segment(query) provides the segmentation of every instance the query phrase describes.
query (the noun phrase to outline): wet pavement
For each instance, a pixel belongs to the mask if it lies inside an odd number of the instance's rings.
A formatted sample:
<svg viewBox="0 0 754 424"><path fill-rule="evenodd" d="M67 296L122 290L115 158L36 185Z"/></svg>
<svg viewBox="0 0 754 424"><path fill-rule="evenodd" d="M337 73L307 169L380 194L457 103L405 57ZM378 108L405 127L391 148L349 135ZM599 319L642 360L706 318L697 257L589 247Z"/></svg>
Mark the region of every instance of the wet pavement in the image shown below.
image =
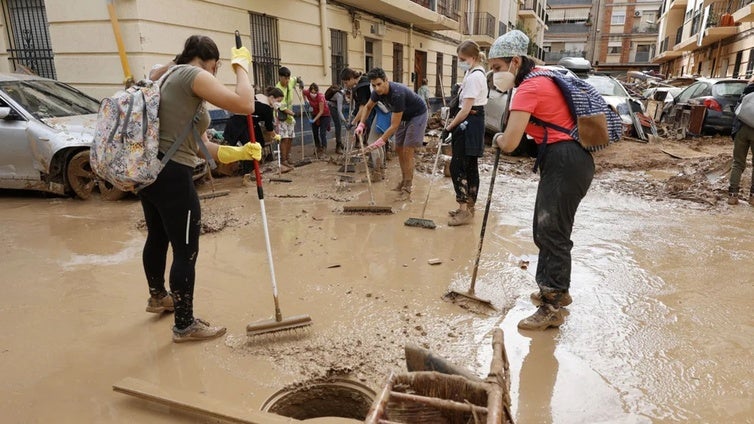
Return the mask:
<svg viewBox="0 0 754 424"><path fill-rule="evenodd" d="M579 209L574 230L573 303L562 329L540 333L518 332L516 322L534 310L528 300L537 260L530 229L536 179L499 174L477 282L477 296L492 300L501 313L478 315L440 299L448 289L466 290L476 250L482 213L478 213L473 227L448 228L446 211L455 207L449 179L435 182L426 216L440 226L435 230L404 227L403 220L420 216L426 188L426 176L417 177L414 203L392 203L391 182L376 184L376 203L393 205L395 216L346 216L339 213L346 200L365 205L369 197L364 183L336 189L334 166L318 162L291 172L292 184L270 183L264 189L283 315L311 314L315 326L303 333L259 340L245 338L245 324L271 316L272 302L256 190L241 187L236 178L216 181L219 189L231 188L231 196L202 201L204 216L228 219L228 227L202 236L197 270L196 315L229 328L226 339L180 346L170 342L171 315L155 316L142 312L147 295L140 259L144 233L139 227L140 205L132 199L114 203L38 197L4 192L0 201L3 299L0 303L0 318L7 326L0 336L3 382L0 386L0 415L12 422L72 421L89 422L197 422L197 417L111 392L111 385L129 376L167 388L185 390L249 410L258 410L267 398L284 387L328 376L349 376L378 391L389 371L404 369L402 345L414 342L484 376L489 368L491 328L502 326L511 369L512 410L519 423L751 422L754 411L754 320L750 315L754 286L749 259L754 253L754 209L745 203L734 208L710 209L682 201L658 202L616 193L596 183ZM531 261L527 270L519 268L520 260ZM427 264L431 258L441 258L441 265Z"/></svg>

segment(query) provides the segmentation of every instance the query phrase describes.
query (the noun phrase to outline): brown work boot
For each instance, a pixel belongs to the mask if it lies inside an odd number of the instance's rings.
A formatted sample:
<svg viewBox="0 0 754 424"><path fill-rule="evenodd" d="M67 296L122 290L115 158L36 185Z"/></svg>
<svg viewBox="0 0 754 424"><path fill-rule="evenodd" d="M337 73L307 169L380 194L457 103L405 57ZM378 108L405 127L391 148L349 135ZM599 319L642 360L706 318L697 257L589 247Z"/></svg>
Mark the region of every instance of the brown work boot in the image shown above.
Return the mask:
<svg viewBox="0 0 754 424"><path fill-rule="evenodd" d="M466 210L461 210L453 216L451 218L448 223L449 226L458 226L470 224L472 221L473 217L471 213L468 209L464 209Z"/></svg>
<svg viewBox="0 0 754 424"><path fill-rule="evenodd" d="M558 301L558 307L564 307L569 305L572 303L572 299L568 291L565 291L562 295ZM543 304L541 291L537 290L537 291L531 293L530 298L534 306L540 306Z"/></svg>
<svg viewBox="0 0 754 424"><path fill-rule="evenodd" d="M171 293L167 293L161 297L159 296L150 296L146 309L147 312L153 313L157 313L170 312L174 311L174 302Z"/></svg>
<svg viewBox="0 0 754 424"><path fill-rule="evenodd" d="M343 146L342 144L337 144L339 145L336 145L335 153L338 154L343 154L344 151Z"/></svg>
<svg viewBox="0 0 754 424"><path fill-rule="evenodd" d="M377 168L370 171L373 173L371 174L372 182L380 182L384 180L384 170L380 167Z"/></svg>
<svg viewBox="0 0 754 424"><path fill-rule="evenodd" d="M728 198L727 203L729 205L737 205L739 202L739 197L737 193L731 193Z"/></svg>
<svg viewBox="0 0 754 424"><path fill-rule="evenodd" d="M215 338L224 335L226 331L226 327L213 327L207 322L199 318L194 318L194 322L190 326L183 330L179 330L173 326L173 342L178 343L193 341L200 341Z"/></svg>
<svg viewBox="0 0 754 424"><path fill-rule="evenodd" d="M550 304L546 303L538 307L537 311L529 317L525 318L518 323L518 328L522 330L531 330L542 331L548 328L553 327L557 328L564 323L564 318L561 309L557 308Z"/></svg>

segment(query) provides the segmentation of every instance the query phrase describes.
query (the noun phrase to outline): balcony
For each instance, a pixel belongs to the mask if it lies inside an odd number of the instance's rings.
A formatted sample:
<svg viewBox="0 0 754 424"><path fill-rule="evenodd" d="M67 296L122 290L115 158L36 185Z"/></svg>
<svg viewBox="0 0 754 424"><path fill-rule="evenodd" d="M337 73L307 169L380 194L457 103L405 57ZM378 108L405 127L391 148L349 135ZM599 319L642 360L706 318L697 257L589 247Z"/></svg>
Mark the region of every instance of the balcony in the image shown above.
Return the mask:
<svg viewBox="0 0 754 424"><path fill-rule="evenodd" d="M494 16L486 12L478 12L474 13L465 13L464 18L461 23L461 31L463 35L471 36L469 37L483 47L487 47L491 45L495 37L495 24L496 20Z"/></svg>
<svg viewBox="0 0 754 424"><path fill-rule="evenodd" d="M736 23L741 22L754 22L754 3L750 0L740 0L731 8L736 11L733 13L733 17Z"/></svg>
<svg viewBox="0 0 754 424"><path fill-rule="evenodd" d="M658 25L656 24L640 23L642 24L636 25L631 29L633 34L658 34Z"/></svg>
<svg viewBox="0 0 754 424"><path fill-rule="evenodd" d="M518 15L525 19L537 19L544 25L547 18L546 13L539 0L525 0L523 5L520 5Z"/></svg>
<svg viewBox="0 0 754 424"><path fill-rule="evenodd" d="M383 16L407 24L413 24L415 28L429 31L448 30L459 31L459 23L455 12L458 8L458 0L372 0L368 1L360 0L338 0L341 4L371 13L377 16Z"/></svg>
<svg viewBox="0 0 754 424"><path fill-rule="evenodd" d="M557 23L549 22L547 32L549 34L589 34L589 28L583 23Z"/></svg>
<svg viewBox="0 0 754 424"><path fill-rule="evenodd" d="M681 10L685 11L686 8L688 3L688 0L673 0L670 5L669 10Z"/></svg>

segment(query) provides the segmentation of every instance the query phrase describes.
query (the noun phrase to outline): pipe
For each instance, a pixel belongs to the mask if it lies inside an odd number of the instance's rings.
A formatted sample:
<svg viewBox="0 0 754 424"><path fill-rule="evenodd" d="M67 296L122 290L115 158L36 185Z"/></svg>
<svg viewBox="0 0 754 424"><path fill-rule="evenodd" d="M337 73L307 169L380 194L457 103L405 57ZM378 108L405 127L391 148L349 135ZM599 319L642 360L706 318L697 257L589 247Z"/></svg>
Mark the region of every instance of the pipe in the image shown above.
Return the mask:
<svg viewBox="0 0 754 424"><path fill-rule="evenodd" d="M329 41L327 22L326 18L327 14L327 4L326 0L320 0L320 26L322 43L322 47L321 52L322 52L323 68L323 76L326 77L328 76L328 72L330 65L330 56L328 53L328 39Z"/></svg>
<svg viewBox="0 0 754 424"><path fill-rule="evenodd" d="M114 0L107 0L108 11L116 42L124 75L124 83L127 88L134 83L134 80L130 70L120 29L114 5Z"/></svg>

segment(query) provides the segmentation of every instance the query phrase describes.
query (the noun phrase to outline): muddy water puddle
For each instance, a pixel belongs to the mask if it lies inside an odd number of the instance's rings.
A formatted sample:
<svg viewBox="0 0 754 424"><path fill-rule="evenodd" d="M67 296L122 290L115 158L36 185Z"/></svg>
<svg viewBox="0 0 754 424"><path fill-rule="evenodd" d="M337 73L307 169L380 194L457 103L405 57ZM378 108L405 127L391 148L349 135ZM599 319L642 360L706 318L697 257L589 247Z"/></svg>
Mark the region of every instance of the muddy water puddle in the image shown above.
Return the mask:
<svg viewBox="0 0 754 424"><path fill-rule="evenodd" d="M273 312L269 273L255 189L220 180L217 189L231 188L231 196L202 201L204 215L222 217L229 224L202 236L197 266L196 315L229 328L226 339L186 346L170 343L171 315L157 317L142 312L147 294L141 268L141 206L134 200L111 203L6 196L0 202L3 258L0 273L4 288L0 319L11 324L0 338L3 357L0 414L18 423L64 418L86 422L196 422L198 418L112 393L111 384L131 376L166 388L186 390L249 410L257 410L280 390L328 378L348 378L378 392L389 372L405 369L403 346L412 342L485 376L489 368L491 329L501 325L511 366L513 410L520 423L671 422L746 422L752 414L754 322L745 313L754 290L747 260L754 254L754 237L750 231L754 209L745 204L732 209L709 210L679 202L647 201L595 187L581 205L574 230L573 304L562 330L534 334L517 331L516 322L534 310L528 300L537 259L530 233L536 180L499 175L477 281L476 295L490 300L500 312L479 315L440 299L449 289L467 290L477 246L481 212L474 227L448 228L445 223L454 204L448 179L435 181L426 217L439 224L436 230L404 227L406 218L420 216L427 180L419 176L414 203L392 203L389 181L376 186L376 201L394 205L395 216L347 216L339 213L346 201L369 202L365 184L358 183L322 190L300 173L291 184L266 184L264 193L283 315L310 314L315 322L309 330L272 337L248 339L245 324L270 317ZM42 408L26 408L41 396L51 400ZM331 178L314 163L309 174Z"/></svg>

